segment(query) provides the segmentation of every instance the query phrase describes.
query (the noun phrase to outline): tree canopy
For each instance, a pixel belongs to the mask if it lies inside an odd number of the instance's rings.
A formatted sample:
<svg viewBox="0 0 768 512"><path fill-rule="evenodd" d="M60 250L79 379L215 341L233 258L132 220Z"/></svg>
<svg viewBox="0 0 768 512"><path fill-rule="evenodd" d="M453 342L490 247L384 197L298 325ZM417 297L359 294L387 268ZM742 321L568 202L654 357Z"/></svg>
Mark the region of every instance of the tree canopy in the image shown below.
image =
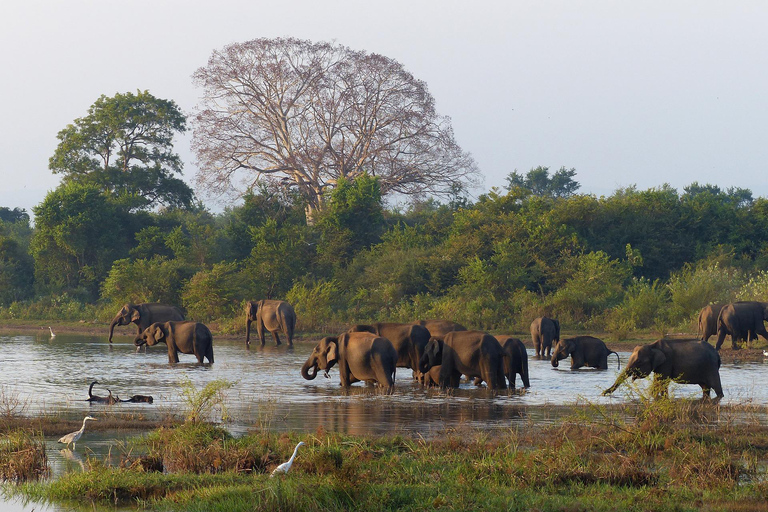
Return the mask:
<svg viewBox="0 0 768 512"><path fill-rule="evenodd" d="M456 143L449 118L439 115L425 83L415 78L398 62L385 56L352 50L340 45L287 38L263 38L228 46L213 53L207 65L197 70L193 78L203 90L203 99L194 120L193 146L199 165L198 181L218 192L232 191L244 180L247 189L261 179L297 187L306 202L307 218L311 222L326 198L325 189L334 187L339 179L353 180L365 172L378 178L382 193L416 194L420 193L445 194L475 178L477 171L475 160Z"/></svg>
<svg viewBox="0 0 768 512"><path fill-rule="evenodd" d="M576 173L574 168L568 170L563 166L550 177L548 167L539 166L531 170L524 176L516 171L514 171L507 176L508 188L518 187L528 191L533 195L545 197L572 197L580 187L580 184L573 179Z"/></svg>
<svg viewBox="0 0 768 512"><path fill-rule="evenodd" d="M91 183L133 208L147 208L157 204L175 207L186 207L192 203L193 193L189 186L174 175L181 173L182 165L181 159L173 150L173 138L176 133L183 133L186 129L186 119L174 101L156 98L147 91L134 93L117 94L113 97L102 96L89 108L86 116L76 120L58 133L59 144L49 162L50 169L55 173L64 174L64 182Z"/></svg>

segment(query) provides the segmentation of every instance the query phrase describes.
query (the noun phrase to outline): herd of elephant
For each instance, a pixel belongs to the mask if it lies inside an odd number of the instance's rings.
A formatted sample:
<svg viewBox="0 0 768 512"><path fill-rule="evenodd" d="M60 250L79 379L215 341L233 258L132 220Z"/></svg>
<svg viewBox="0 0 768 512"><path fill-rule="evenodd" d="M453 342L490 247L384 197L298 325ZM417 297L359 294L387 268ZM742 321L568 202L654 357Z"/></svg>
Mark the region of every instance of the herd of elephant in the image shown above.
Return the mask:
<svg viewBox="0 0 768 512"><path fill-rule="evenodd" d="M322 370L326 377L333 366L338 367L342 387L359 381L377 385L389 392L393 391L396 368L409 368L424 385L456 389L463 374L478 386L484 381L490 391L516 387L516 375L520 375L524 387L530 387L527 350L520 339L506 335L493 336L482 331L468 330L458 323L446 320L420 320L412 323L378 323L352 326L345 333L322 338L301 368L301 376L310 381ZM721 360L718 351L726 335L731 335L736 350L738 341L755 339L758 334L768 339L763 321L768 319L768 303L752 302L738 302L730 304L706 306L699 315L700 340L662 340L636 347L613 385L602 393L611 394L628 378L637 379L654 374L654 393L665 394L669 380L701 386L705 399L714 390L719 400L723 395L719 372ZM204 324L187 320L177 307L160 304L125 304L111 323L109 337L111 343L115 326L136 323L138 331L134 342L137 347L164 342L168 346L169 363L178 362L178 353L194 354L200 363L213 361L212 335ZM602 340L591 336L578 336L561 340L559 321L541 316L531 323L531 335L536 358L549 358L554 368L561 360L571 357L571 370L585 367L608 369L608 355L617 353L609 349ZM269 331L279 346L281 332L286 336L289 348L293 345L296 317L293 306L279 299L246 302L246 345L250 344L251 323L255 321L261 345L265 345L265 332ZM706 341L715 332L719 335L716 349Z"/></svg>

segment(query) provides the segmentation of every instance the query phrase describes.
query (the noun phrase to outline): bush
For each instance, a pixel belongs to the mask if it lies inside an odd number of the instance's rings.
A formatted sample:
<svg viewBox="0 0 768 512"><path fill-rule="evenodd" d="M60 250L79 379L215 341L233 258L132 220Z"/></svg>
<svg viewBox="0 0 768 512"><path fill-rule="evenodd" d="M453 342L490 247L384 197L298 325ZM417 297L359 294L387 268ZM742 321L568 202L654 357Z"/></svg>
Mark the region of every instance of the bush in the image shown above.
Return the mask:
<svg viewBox="0 0 768 512"><path fill-rule="evenodd" d="M169 304L181 304L181 291L184 281L192 275L192 270L181 261L160 256L149 259L140 259L133 261L129 259L122 259L115 261L102 285L102 298L109 300L114 304L153 302L159 302Z"/></svg>
<svg viewBox="0 0 768 512"><path fill-rule="evenodd" d="M621 304L612 309L608 316L607 326L609 331L616 334L618 338L625 338L629 332L653 327L661 331L668 319L669 291L659 279L652 282L645 279L635 279L628 288Z"/></svg>
<svg viewBox="0 0 768 512"><path fill-rule="evenodd" d="M321 332L329 330L329 326L336 322L336 310L341 307L339 284L333 280L329 281L321 280L319 281L296 282L286 295L287 300L294 308L297 318L297 329Z"/></svg>
<svg viewBox="0 0 768 512"><path fill-rule="evenodd" d="M742 285L742 287L736 292L736 300L768 302L768 271L762 271L755 275L750 277L749 281Z"/></svg>
<svg viewBox="0 0 768 512"><path fill-rule="evenodd" d="M701 309L705 306L712 303L727 303L735 300L737 292L743 285L745 279L741 271L732 267L721 267L719 263L709 263L705 261L701 261L694 265L687 264L679 271L672 274L667 285L670 292L671 301L670 320L675 325L682 323L695 322Z"/></svg>
<svg viewBox="0 0 768 512"><path fill-rule="evenodd" d="M235 263L220 263L213 265L211 269L198 271L184 286L182 294L182 302L190 317L202 322L209 322L238 316L242 310L242 298L246 295L239 272L239 266Z"/></svg>

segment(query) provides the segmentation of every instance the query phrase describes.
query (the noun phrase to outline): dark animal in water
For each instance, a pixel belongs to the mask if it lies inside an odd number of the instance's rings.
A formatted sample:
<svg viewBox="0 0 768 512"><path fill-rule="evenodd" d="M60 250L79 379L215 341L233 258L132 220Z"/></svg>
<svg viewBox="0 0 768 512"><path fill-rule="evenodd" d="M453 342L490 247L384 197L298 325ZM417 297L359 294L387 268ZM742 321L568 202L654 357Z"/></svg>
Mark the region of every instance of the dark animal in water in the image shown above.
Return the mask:
<svg viewBox="0 0 768 512"><path fill-rule="evenodd" d="M133 395L130 399L122 400L120 401L122 402L141 403L153 403L153 398L152 396L142 395Z"/></svg>
<svg viewBox="0 0 768 512"><path fill-rule="evenodd" d="M120 401L119 397L113 396L111 390L107 389L109 393L109 395L105 397L92 394L92 390L95 384L98 384L98 381L93 381L90 385L88 393L90 397L86 401L99 403L103 403L111 405L116 403Z"/></svg>

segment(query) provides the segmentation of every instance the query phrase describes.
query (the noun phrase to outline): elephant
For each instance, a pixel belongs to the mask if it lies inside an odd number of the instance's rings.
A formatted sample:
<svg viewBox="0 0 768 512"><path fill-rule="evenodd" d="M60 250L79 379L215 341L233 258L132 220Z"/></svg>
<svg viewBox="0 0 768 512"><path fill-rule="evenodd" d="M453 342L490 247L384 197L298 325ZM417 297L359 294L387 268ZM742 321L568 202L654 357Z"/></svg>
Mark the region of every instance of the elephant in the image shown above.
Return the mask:
<svg viewBox="0 0 768 512"><path fill-rule="evenodd" d="M424 374L423 385L427 387L434 387L439 386L439 377L442 365L437 365L430 368L428 372ZM450 378L454 379L450 382L450 387L454 388L459 387L459 381L461 380L454 375ZM478 385L482 385L482 380L479 380Z"/></svg>
<svg viewBox="0 0 768 512"><path fill-rule="evenodd" d="M720 311L717 322L718 339L716 345L718 351L721 347L726 335L731 334L732 348L738 350L737 341L757 339L758 334L768 341L768 334L763 322L768 319L768 302L743 301L725 305Z"/></svg>
<svg viewBox="0 0 768 512"><path fill-rule="evenodd" d="M287 302L279 300L262 300L258 301L248 301L246 304L246 346L250 346L251 321L257 321L256 327L262 348L265 344L265 329L271 333L276 345L282 344L277 333L281 331L286 335L288 343L288 347L293 347L293 338L296 322L296 315L292 306Z"/></svg>
<svg viewBox="0 0 768 512"><path fill-rule="evenodd" d="M717 321L720 311L726 305L721 303L716 304L711 304L701 309L698 318L698 332L701 337L701 341L707 341L712 335L716 335L718 330L717 327Z"/></svg>
<svg viewBox="0 0 768 512"><path fill-rule="evenodd" d="M495 337L502 347L505 354L504 363L504 372L508 381L510 388L516 388L516 374L519 374L525 388L530 388L528 365L528 355L524 344L520 339L506 335L499 335Z"/></svg>
<svg viewBox="0 0 768 512"><path fill-rule="evenodd" d="M487 383L488 388L492 390L505 389L504 361L505 355L500 343L492 336L481 331L454 331L446 334L445 338L431 337L420 361L420 371L425 374L434 366L441 365L438 384L441 388L458 387L459 380L462 374L470 378L478 377Z"/></svg>
<svg viewBox="0 0 768 512"><path fill-rule="evenodd" d="M414 324L384 323L360 324L352 326L348 332L369 332L388 339L392 344L398 354L397 367L411 368L418 376L419 370L419 361L430 338L430 332L424 327Z"/></svg>
<svg viewBox="0 0 768 512"><path fill-rule="evenodd" d="M560 324L558 320L554 320L546 317L537 317L531 324L530 329L536 357L540 358L544 357L549 358L551 353L552 341L556 342L560 340Z"/></svg>
<svg viewBox="0 0 768 512"><path fill-rule="evenodd" d="M669 379L682 383L699 385L702 389L704 399L709 398L711 390L715 391L718 401L723 395L719 371L721 360L718 352L709 343L702 343L698 340L672 340L662 339L647 345L636 346L625 367L611 387L603 391L603 395L609 395L630 376L633 380L646 377L654 371L652 390L657 397L667 395Z"/></svg>
<svg viewBox="0 0 768 512"><path fill-rule="evenodd" d="M112 343L114 329L116 325L127 325L134 322L137 326L137 337L141 336L142 332L152 324L156 322L179 321L185 320L185 316L179 308L169 305L157 303L144 303L136 304L126 303L114 318L111 323L109 329L109 343Z"/></svg>
<svg viewBox="0 0 768 512"><path fill-rule="evenodd" d="M464 326L455 322L444 320L419 320L413 323L425 327L429 332L431 337L436 337L443 338L448 332L457 331L463 331L467 330Z"/></svg>
<svg viewBox="0 0 768 512"><path fill-rule="evenodd" d="M557 344L551 358L551 363L553 367L559 367L559 361L571 356L571 363L570 370L576 370L585 366L600 369L608 369L607 359L610 354L616 354L619 367L620 369L620 359L618 353L608 349L604 342L598 338L590 336L580 336L561 340Z"/></svg>
<svg viewBox="0 0 768 512"><path fill-rule="evenodd" d="M168 347L169 363L179 363L178 353L193 354L197 357L198 362L202 364L205 357L209 363L214 363L213 346L212 348L213 339L209 328L204 324L192 321L171 321L163 323L157 322L149 326L136 341L137 346L144 344L151 346L163 341Z"/></svg>
<svg viewBox="0 0 768 512"><path fill-rule="evenodd" d="M306 380L312 380L316 377L318 369L323 370L326 376L331 368L338 362L341 384L345 388L358 381L374 382L388 391L393 390L398 355L390 341L383 337L367 332L346 332L337 337L324 337L314 349L302 367L301 374Z"/></svg>

